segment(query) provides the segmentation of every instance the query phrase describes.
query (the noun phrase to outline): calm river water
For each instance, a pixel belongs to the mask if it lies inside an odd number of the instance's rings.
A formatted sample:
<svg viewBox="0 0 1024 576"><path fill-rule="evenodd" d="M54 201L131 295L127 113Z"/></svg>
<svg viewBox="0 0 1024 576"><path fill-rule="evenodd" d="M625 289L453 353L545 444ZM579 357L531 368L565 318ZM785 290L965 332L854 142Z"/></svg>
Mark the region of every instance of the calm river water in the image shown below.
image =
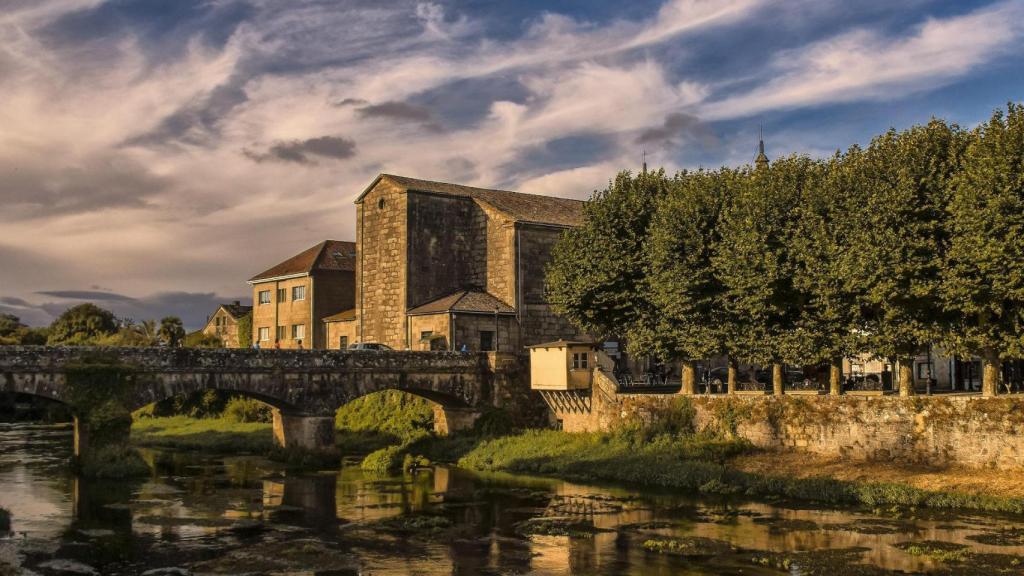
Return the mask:
<svg viewBox="0 0 1024 576"><path fill-rule="evenodd" d="M143 452L155 471L150 479L128 483L88 482L75 478L68 466L72 432L66 427L0 424L0 505L12 511L12 533L0 539L0 565L15 563L24 574L292 574L347 575L607 574L622 575L713 574L825 574L830 576L902 573L957 574L1023 574L1024 519L980 514L889 513L815 508L789 504L694 498L683 495L582 485L509 475L482 475L444 466L406 476L375 477L352 467L316 474L290 474L273 462L255 456L217 457L149 450ZM646 541L668 539L687 542L686 555L659 554L644 548ZM528 534L539 526L566 528L573 536ZM930 542L927 553L908 548L907 542Z"/></svg>

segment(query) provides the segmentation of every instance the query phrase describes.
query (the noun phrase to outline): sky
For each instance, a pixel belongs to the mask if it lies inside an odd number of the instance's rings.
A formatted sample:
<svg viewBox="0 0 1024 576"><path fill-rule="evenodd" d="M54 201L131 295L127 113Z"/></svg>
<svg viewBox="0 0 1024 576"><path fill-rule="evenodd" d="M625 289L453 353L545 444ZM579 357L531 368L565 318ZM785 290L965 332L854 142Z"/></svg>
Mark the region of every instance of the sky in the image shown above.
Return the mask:
<svg viewBox="0 0 1024 576"><path fill-rule="evenodd" d="M380 172L585 200L622 169L638 170L645 152L649 166L670 170L750 163L756 153L759 126L763 126L768 155L826 156L882 132L939 117L971 127L1023 94L1024 0L977 1L879 0L585 0L511 1L225 0L0 0L0 312L14 313L30 325L45 325L70 305L91 301L137 321L177 314L194 330L223 302L252 299L245 279L325 239L354 240L356 197Z"/></svg>

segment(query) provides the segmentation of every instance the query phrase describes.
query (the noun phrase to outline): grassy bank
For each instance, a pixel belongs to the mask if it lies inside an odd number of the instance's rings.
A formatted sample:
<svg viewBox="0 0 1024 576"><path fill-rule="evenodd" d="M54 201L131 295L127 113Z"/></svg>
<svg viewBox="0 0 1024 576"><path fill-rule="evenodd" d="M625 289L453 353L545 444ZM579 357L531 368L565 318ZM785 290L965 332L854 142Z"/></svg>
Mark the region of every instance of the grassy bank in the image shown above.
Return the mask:
<svg viewBox="0 0 1024 576"><path fill-rule="evenodd" d="M529 431L520 434L481 442L457 461L460 466L475 470L547 475L578 482L604 482L675 489L695 493L803 500L831 504L882 507L965 509L1019 513L1024 513L1024 499L993 496L988 494L925 490L904 483L848 481L825 477L801 477L745 472L730 465L734 459L748 450L742 443L695 435L664 435L648 438L627 432L616 434L571 434L554 431Z"/></svg>
<svg viewBox="0 0 1024 576"><path fill-rule="evenodd" d="M139 418L134 421L131 431L132 443L142 446L215 452L248 453L269 453L273 447L272 424L263 422L239 422L226 418L193 418L186 416L172 416L168 417Z"/></svg>

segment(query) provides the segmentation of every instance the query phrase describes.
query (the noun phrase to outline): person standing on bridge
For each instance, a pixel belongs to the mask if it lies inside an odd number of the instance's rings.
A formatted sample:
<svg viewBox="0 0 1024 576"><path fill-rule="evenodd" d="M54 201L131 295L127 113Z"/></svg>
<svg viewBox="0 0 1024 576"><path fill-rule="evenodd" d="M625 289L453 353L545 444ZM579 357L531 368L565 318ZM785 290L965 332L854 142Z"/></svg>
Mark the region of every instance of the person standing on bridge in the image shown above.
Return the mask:
<svg viewBox="0 0 1024 576"><path fill-rule="evenodd" d="M301 340L297 340L297 349L302 350L303 348L302 340L300 339Z"/></svg>
<svg viewBox="0 0 1024 576"><path fill-rule="evenodd" d="M276 350L280 350L280 342L279 340L275 340L274 345L274 349Z"/></svg>

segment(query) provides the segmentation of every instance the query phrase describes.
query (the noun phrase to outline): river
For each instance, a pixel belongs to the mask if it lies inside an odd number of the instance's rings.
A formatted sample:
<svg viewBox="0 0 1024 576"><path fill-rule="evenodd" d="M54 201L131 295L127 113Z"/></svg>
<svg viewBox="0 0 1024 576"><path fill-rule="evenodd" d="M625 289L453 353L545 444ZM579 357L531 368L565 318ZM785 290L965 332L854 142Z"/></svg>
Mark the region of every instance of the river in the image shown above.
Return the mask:
<svg viewBox="0 0 1024 576"><path fill-rule="evenodd" d="M721 574L863 575L898 573L967 574L1024 573L1024 519L983 514L831 509L782 502L770 503L583 485L554 480L497 474L480 474L445 466L394 477L369 476L354 465L320 473L291 474L278 464L258 456L216 456L155 450L142 450L154 472L150 478L131 482L87 481L75 477L68 464L72 436L69 427L0 423L0 506L12 511L12 531L0 540L0 564L17 564L25 574L286 574L347 575L609 574L616 575ZM648 550L645 541L685 542L681 556ZM935 541L923 552L906 544Z"/></svg>

